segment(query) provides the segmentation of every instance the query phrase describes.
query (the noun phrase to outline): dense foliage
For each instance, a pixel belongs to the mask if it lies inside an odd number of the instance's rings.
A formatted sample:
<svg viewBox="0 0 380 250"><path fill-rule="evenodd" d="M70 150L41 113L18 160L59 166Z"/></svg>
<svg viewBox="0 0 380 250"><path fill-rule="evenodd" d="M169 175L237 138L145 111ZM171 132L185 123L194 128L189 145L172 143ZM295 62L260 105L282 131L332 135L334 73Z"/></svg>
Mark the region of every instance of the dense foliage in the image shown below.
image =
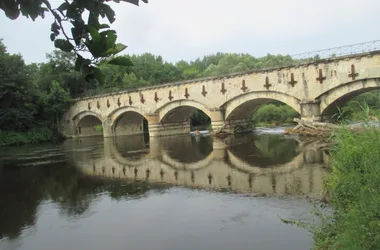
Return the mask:
<svg viewBox="0 0 380 250"><path fill-rule="evenodd" d="M117 35L115 30L112 30L108 24L112 24L115 20L115 11L106 3L110 0L67 0L62 2L57 8L53 8L49 0L4 0L0 2L0 9L4 11L5 15L12 20L17 19L21 14L33 20L39 17L44 18L46 13L50 14L54 17L54 21L51 25L51 32L50 39L54 43L55 47L65 52L73 52L76 58L75 63L75 70L81 72L90 83L92 81L103 82L104 76L97 66L101 62L116 65L131 66L131 62L126 58L115 58L114 56L125 49L126 46L117 42ZM121 1L138 5L140 0L123 0ZM92 58L86 57L89 53ZM141 0L147 4L147 0ZM105 17L107 21L102 21Z"/></svg>
<svg viewBox="0 0 380 250"><path fill-rule="evenodd" d="M372 128L368 128L362 133L354 133L343 129L336 134L337 143L332 153L333 161L332 165L333 171L327 185L331 197L333 212L332 216L322 220L322 225L315 231L316 249L350 249L354 250L365 249L380 249L380 156L379 152L380 146L380 134L379 130Z"/></svg>
<svg viewBox="0 0 380 250"><path fill-rule="evenodd" d="M353 121L362 120L362 115L363 107L368 106L369 117L375 117L380 116L380 91L372 91L360 95L346 103L334 116L335 120L342 121Z"/></svg>
<svg viewBox="0 0 380 250"><path fill-rule="evenodd" d="M58 70L54 70L54 57L52 53L50 63L38 65L25 65L21 56L8 53L5 46L0 39L0 145L7 144L15 144L29 142L39 142L53 139L59 135L58 130L58 123L64 111L68 108L72 101L68 91L65 87L67 77L63 77L59 72L65 73L62 69ZM18 132L26 132L21 134ZM56 52L58 54L63 52Z"/></svg>
<svg viewBox="0 0 380 250"><path fill-rule="evenodd" d="M164 61L162 57L147 53L140 55L123 56L133 62L134 66L126 67L104 64L100 67L104 74L104 82L86 81L84 75L75 71L76 54L56 50L47 55L47 63L34 63L26 65L21 55L9 54L1 40L0 42L0 145L30 142L37 142L49 140L59 135L58 130L59 119L75 98L89 95L136 88L209 76L218 76L236 72L240 70L253 70L288 63L291 58L287 56L275 55L268 55L259 59L247 54L225 53L219 53L189 62L181 61L174 64ZM278 125L290 122L297 114L293 109L279 102L275 101L270 104L259 108L253 116L253 122L259 125ZM356 100L349 102L343 115L350 115L355 119L355 113L359 106L357 102L366 102L375 109L380 109L380 92L375 91L361 95ZM194 129L205 129L211 120L201 111L196 111L191 119L191 124Z"/></svg>
<svg viewBox="0 0 380 250"><path fill-rule="evenodd" d="M252 119L254 123L255 124L259 126L262 125L269 126L267 125L272 125L274 126L292 124L293 122L293 118L299 117L299 115L294 109L287 105L278 102L274 102L269 104L261 107L254 113Z"/></svg>

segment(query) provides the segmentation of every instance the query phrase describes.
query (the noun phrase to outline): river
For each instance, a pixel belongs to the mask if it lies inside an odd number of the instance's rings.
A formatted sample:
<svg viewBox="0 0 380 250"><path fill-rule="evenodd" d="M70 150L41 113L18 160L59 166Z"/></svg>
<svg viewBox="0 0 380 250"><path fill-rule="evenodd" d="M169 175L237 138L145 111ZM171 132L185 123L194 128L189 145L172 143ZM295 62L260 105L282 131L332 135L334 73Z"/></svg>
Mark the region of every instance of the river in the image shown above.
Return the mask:
<svg viewBox="0 0 380 250"><path fill-rule="evenodd" d="M189 135L159 138L150 138L146 136L133 136L104 139L100 137L67 140L59 145L46 144L1 148L0 157L0 249L34 250L49 249L59 250L76 249L80 250L129 249L138 250L215 249L282 249L301 250L313 248L313 235L304 229L283 223L280 219L310 221L312 206L305 197L318 198L322 193L323 180L329 171L327 165L329 157L326 152L310 148L300 140L284 136L276 130L262 130L256 133L215 138L206 135L198 136Z"/></svg>

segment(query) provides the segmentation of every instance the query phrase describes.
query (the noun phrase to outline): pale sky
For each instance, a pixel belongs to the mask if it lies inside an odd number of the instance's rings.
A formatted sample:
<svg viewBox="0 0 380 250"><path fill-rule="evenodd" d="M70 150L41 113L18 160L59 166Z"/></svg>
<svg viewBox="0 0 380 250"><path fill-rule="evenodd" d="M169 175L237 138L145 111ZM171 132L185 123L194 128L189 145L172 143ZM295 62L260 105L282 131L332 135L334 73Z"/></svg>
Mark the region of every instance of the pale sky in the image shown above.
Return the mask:
<svg viewBox="0 0 380 250"><path fill-rule="evenodd" d="M126 3L112 4L116 12L116 21L112 26L118 33L118 41L129 46L124 53L131 54L139 54L147 52L162 56L166 61L175 62L183 59L188 61L210 54L218 52L229 52L248 53L254 56L258 57L268 54L293 54L369 41L380 39L380 16L378 12L380 8L380 0L260 0L149 0L148 4L141 3L139 7ZM54 47L49 38L50 32L51 16L35 21L21 17L14 22L5 17L4 12L0 9L0 35L10 52L22 54L27 63L45 61L45 54L52 51ZM55 7L62 1L51 1Z"/></svg>

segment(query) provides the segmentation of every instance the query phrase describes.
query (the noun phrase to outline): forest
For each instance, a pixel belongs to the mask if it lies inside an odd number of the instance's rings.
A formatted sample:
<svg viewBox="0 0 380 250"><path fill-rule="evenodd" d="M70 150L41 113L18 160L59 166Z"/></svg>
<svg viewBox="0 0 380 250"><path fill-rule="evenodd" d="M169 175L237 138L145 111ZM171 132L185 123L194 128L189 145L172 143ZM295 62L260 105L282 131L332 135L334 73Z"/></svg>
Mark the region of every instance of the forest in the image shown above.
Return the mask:
<svg viewBox="0 0 380 250"><path fill-rule="evenodd" d="M99 66L104 75L103 81L87 81L81 73L74 70L76 57L74 53L69 53L59 50L55 50L46 55L46 62L26 64L23 59L22 55L9 53L4 43L0 39L0 145L35 143L60 139L59 129L59 120L62 115L75 99L80 97L148 86L212 76L218 76L250 70L286 65L292 62L292 58L288 56L269 54L259 59L248 54L226 53L219 53L208 55L190 62L181 60L175 63L166 62L161 56L156 56L149 53L138 55L124 55L134 64L129 67L104 64ZM291 107L275 101L260 108L253 116L252 120L255 125L278 125L289 124L298 115ZM380 92L374 91L362 95L351 101L341 111L339 117L350 118L355 118L355 113L361 109L357 102L367 102L374 112L380 109ZM198 110L191 118L191 123L193 127L202 125L206 127L210 120Z"/></svg>

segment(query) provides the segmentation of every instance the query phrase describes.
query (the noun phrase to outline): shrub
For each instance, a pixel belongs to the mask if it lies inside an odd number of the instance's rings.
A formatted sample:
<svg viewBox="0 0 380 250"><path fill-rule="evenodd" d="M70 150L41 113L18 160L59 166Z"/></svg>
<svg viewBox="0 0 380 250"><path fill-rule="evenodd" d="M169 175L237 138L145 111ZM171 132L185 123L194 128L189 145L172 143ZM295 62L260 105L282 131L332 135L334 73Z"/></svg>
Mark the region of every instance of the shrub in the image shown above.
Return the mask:
<svg viewBox="0 0 380 250"><path fill-rule="evenodd" d="M299 115L295 110L290 107L286 105L281 105L269 104L261 107L254 113L252 119L255 124L261 123L268 124L281 124L290 123L294 120L292 119L300 116Z"/></svg>
<svg viewBox="0 0 380 250"><path fill-rule="evenodd" d="M355 133L344 129L336 133L335 138L338 142L332 152L333 161L332 166L333 171L330 177L327 181L327 187L330 193L332 207L334 210L332 217L328 220L323 220L322 226L315 231L315 243L316 249L380 249L380 143L380 131L374 128L367 128L363 133Z"/></svg>
<svg viewBox="0 0 380 250"><path fill-rule="evenodd" d="M53 131L47 128L43 127L44 128L32 129L26 132L1 132L0 130L0 146L14 145L18 145L32 143L39 143L43 142L52 141L56 139L60 136L54 134Z"/></svg>

